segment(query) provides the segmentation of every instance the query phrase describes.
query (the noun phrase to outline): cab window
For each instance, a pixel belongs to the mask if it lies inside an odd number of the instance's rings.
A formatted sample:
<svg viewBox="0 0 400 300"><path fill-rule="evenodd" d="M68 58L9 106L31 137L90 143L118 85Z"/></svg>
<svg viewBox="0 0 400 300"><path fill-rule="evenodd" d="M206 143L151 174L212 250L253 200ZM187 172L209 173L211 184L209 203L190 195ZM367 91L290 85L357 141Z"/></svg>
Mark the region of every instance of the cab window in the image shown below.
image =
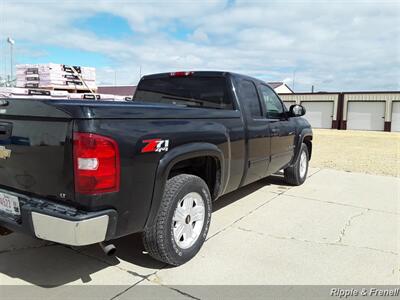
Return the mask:
<svg viewBox="0 0 400 300"><path fill-rule="evenodd" d="M170 77L150 78L145 78L140 81L135 94L133 100L142 102L161 103L165 103L190 107L207 108L216 109L233 110L233 104L227 88L226 79L223 77L206 77L196 76L174 77L168 76Z"/></svg>
<svg viewBox="0 0 400 300"><path fill-rule="evenodd" d="M238 93L240 98L245 106L245 108L249 113L253 119L254 119L262 118L262 113L260 103L255 85L250 81L241 79L239 82L238 89Z"/></svg>

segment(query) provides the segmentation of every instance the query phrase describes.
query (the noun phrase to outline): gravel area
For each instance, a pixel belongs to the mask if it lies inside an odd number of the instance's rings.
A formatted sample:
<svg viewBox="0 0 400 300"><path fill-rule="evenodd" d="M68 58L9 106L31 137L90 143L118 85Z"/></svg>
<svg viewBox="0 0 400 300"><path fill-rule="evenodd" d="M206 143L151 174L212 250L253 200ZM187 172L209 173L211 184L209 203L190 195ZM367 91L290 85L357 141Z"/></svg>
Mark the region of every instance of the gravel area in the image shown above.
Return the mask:
<svg viewBox="0 0 400 300"><path fill-rule="evenodd" d="M348 130L313 129L314 134L313 145L313 152L310 166L320 168L329 168L347 171L400 177L400 133L392 132L358 131Z"/></svg>

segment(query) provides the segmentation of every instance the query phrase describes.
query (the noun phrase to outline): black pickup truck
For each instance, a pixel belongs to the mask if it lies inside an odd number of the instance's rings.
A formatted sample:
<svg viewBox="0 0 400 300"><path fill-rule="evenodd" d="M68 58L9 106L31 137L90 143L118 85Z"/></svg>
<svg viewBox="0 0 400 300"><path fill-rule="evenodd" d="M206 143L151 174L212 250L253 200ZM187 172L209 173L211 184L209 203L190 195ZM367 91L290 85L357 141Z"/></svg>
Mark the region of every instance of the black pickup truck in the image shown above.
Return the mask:
<svg viewBox="0 0 400 300"><path fill-rule="evenodd" d="M139 83L132 102L118 102L71 100L21 99L0 98L0 233L5 234L14 231L27 233L38 238L68 245L77 246L106 242L133 233L142 232L145 249L152 257L172 265L179 265L188 261L198 252L205 240L211 220L212 203L221 196L283 169L287 183L298 186L305 181L312 150L312 131L309 124L302 116L306 112L301 105L292 105L288 110L275 93L265 82L247 76L224 72L176 72L144 76Z"/></svg>

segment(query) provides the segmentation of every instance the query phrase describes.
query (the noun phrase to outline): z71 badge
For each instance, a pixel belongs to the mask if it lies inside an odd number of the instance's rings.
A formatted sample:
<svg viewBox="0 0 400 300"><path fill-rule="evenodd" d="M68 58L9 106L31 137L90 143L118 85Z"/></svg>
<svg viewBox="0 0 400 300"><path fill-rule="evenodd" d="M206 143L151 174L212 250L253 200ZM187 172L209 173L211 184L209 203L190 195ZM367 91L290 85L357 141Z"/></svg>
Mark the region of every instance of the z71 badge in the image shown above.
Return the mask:
<svg viewBox="0 0 400 300"><path fill-rule="evenodd" d="M0 159L6 159L10 158L11 154L12 151L8 149L7 150L4 146L0 146Z"/></svg>
<svg viewBox="0 0 400 300"><path fill-rule="evenodd" d="M143 144L144 143L147 145L142 148L141 153L156 152L164 152L168 151L169 144L169 140L157 139L151 139L149 140L143 140Z"/></svg>

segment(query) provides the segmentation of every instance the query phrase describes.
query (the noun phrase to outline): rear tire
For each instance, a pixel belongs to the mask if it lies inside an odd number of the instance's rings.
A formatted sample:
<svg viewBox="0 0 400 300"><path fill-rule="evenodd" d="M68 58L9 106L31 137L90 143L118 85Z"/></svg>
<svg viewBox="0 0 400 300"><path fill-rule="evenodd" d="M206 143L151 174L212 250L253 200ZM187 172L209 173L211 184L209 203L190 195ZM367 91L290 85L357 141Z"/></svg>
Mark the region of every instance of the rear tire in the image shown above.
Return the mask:
<svg viewBox="0 0 400 300"><path fill-rule="evenodd" d="M153 258L171 265L176 266L186 263L196 255L205 241L208 231L211 219L212 206L210 193L207 184L199 177L187 174L182 174L169 179L166 184L164 193L158 213L152 225L145 229L143 236L143 241L145 249Z"/></svg>
<svg viewBox="0 0 400 300"><path fill-rule="evenodd" d="M286 182L291 185L298 186L304 183L307 177L309 162L309 154L308 149L305 143L302 143L301 147L300 148L300 152L295 163L291 166L285 169L284 172L284 177Z"/></svg>

